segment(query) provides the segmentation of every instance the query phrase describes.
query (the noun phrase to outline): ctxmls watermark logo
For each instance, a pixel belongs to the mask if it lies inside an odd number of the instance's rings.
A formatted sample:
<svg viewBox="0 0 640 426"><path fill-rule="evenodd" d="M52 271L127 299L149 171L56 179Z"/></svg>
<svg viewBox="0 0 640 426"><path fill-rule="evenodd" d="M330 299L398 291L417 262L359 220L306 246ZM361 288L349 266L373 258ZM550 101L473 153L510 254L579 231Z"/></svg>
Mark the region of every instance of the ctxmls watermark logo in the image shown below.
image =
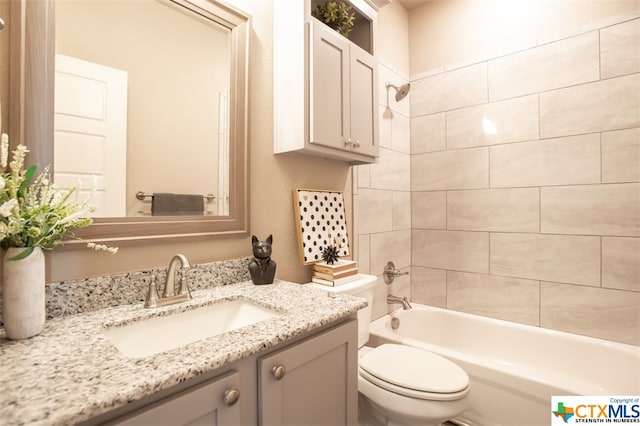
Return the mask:
<svg viewBox="0 0 640 426"><path fill-rule="evenodd" d="M551 425L583 424L600 423L632 424L636 423L640 425L640 396L553 396L551 402Z"/></svg>

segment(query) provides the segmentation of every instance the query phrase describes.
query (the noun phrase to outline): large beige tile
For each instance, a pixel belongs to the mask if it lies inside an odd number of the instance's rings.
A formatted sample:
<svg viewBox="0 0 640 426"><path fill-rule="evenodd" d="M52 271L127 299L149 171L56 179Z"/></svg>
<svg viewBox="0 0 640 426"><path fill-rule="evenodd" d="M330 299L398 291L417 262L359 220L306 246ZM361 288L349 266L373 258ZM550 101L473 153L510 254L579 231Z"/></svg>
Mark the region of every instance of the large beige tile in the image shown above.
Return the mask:
<svg viewBox="0 0 640 426"><path fill-rule="evenodd" d="M620 237L603 237L602 242L602 287L636 291L640 293L640 238Z"/></svg>
<svg viewBox="0 0 640 426"><path fill-rule="evenodd" d="M528 280L506 277L448 271L447 276L447 308L464 312L537 326L539 322L539 300L540 286L539 281Z"/></svg>
<svg viewBox="0 0 640 426"><path fill-rule="evenodd" d="M634 128L625 130L602 133L602 183L627 182L636 182L640 181L640 128Z"/></svg>
<svg viewBox="0 0 640 426"><path fill-rule="evenodd" d="M540 131L543 138L572 135L593 132L622 129L640 126L640 73L627 76L619 77L547 92L540 94Z"/></svg>
<svg viewBox="0 0 640 426"><path fill-rule="evenodd" d="M360 235L365 234L370 234L379 232L392 231L392 224L393 198L391 191L377 190L373 190L360 188L357 196L354 196L354 220L358 225L358 231Z"/></svg>
<svg viewBox="0 0 640 426"><path fill-rule="evenodd" d="M412 265L442 269L447 269L470 272L487 273L489 269L488 259L489 255L489 233L483 232L445 231L414 230L412 234Z"/></svg>
<svg viewBox="0 0 640 426"><path fill-rule="evenodd" d="M541 286L541 304L540 325L543 327L640 346L640 293L616 290L543 282Z"/></svg>
<svg viewBox="0 0 640 426"><path fill-rule="evenodd" d="M417 303L446 308L446 280L447 274L445 270L436 269L412 266L411 271L411 301Z"/></svg>
<svg viewBox="0 0 640 426"><path fill-rule="evenodd" d="M379 127L379 146L382 147L392 149L392 125L394 117L395 116L393 112L385 107L379 105L379 115L378 119Z"/></svg>
<svg viewBox="0 0 640 426"><path fill-rule="evenodd" d="M392 129L392 148L396 151L408 154L410 153L410 119L406 116L396 113L391 121Z"/></svg>
<svg viewBox="0 0 640 426"><path fill-rule="evenodd" d="M600 30L601 60L601 78L608 78L628 74L640 72L640 18L635 20L608 27Z"/></svg>
<svg viewBox="0 0 640 426"><path fill-rule="evenodd" d="M462 189L487 188L489 179L488 164L488 147L477 148L457 150L411 155L411 185L413 191L435 190Z"/></svg>
<svg viewBox="0 0 640 426"><path fill-rule="evenodd" d="M515 232L539 232L539 188L515 188L513 189L488 189L453 191L447 192L447 228L453 230L490 231Z"/></svg>
<svg viewBox="0 0 640 426"><path fill-rule="evenodd" d="M600 138L598 134L585 135L495 146L490 147L490 181L491 187L508 187L539 186L600 183Z"/></svg>
<svg viewBox="0 0 640 426"><path fill-rule="evenodd" d="M445 113L438 113L436 114L420 116L411 118L411 153L413 154L440 151L446 150L446 130Z"/></svg>
<svg viewBox="0 0 640 426"><path fill-rule="evenodd" d="M362 165L355 166L354 175L356 182L356 186L354 189L354 194L357 194L360 188L370 188L370 164Z"/></svg>
<svg viewBox="0 0 640 426"><path fill-rule="evenodd" d="M530 94L597 80L599 76L599 56L598 31L588 33L536 47L489 61L489 96L491 100L505 99L526 94Z"/></svg>
<svg viewBox="0 0 640 426"><path fill-rule="evenodd" d="M384 148L380 148L379 153L379 159L377 163L370 165L370 186L374 189L397 190L409 190L411 174L410 169L410 154L407 154L393 150Z"/></svg>
<svg viewBox="0 0 640 426"><path fill-rule="evenodd" d="M446 211L447 207L446 202L447 193L443 191L414 192L411 193L412 197L411 203L412 217L412 229L421 229L442 230L446 229Z"/></svg>
<svg viewBox="0 0 640 426"><path fill-rule="evenodd" d="M370 240L370 273L374 275L382 275L386 263L390 261L394 262L395 266L400 269L408 268L411 264L411 247L410 243L411 237L411 230L402 230L404 231L385 232L372 234Z"/></svg>
<svg viewBox="0 0 640 426"><path fill-rule="evenodd" d="M399 230L406 230L411 229L411 193L408 191L394 191L392 195L393 204L392 219L392 226L394 231Z"/></svg>
<svg viewBox="0 0 640 426"><path fill-rule="evenodd" d="M486 63L481 63L417 80L412 82L410 111L412 117L446 111L487 102L487 78Z"/></svg>
<svg viewBox="0 0 640 426"><path fill-rule="evenodd" d="M628 184L614 184L541 188L541 232L559 234L579 234L625 236L640 236L640 184L636 183Z"/></svg>
<svg viewBox="0 0 640 426"><path fill-rule="evenodd" d="M539 115L537 94L457 110L446 113L446 121L447 149L453 149L538 139Z"/></svg>
<svg viewBox="0 0 640 426"><path fill-rule="evenodd" d="M496 275L579 284L594 286L600 286L600 237L588 236L548 235L508 233L492 233L490 237L491 252L490 257L490 273Z"/></svg>
<svg viewBox="0 0 640 426"><path fill-rule="evenodd" d="M358 264L358 268L361 273L370 274L370 235L366 234L364 235L357 235L357 243L353 258Z"/></svg>
<svg viewBox="0 0 640 426"><path fill-rule="evenodd" d="M372 320L374 320L382 316L386 315L389 311L389 307L386 300L388 289L387 285L383 281L382 277L379 276L373 289Z"/></svg>

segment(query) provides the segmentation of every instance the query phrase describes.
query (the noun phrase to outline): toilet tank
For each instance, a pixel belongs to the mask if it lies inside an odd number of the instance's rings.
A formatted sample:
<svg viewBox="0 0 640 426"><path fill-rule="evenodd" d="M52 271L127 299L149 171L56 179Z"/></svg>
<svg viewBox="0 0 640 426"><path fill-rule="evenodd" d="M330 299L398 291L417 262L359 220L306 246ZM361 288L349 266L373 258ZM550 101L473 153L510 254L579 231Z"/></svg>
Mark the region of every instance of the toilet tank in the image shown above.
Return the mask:
<svg viewBox="0 0 640 426"><path fill-rule="evenodd" d="M367 300L367 307L360 309L357 314L358 324L358 347L364 346L369 339L369 325L371 321L371 317L373 300L373 289L377 280L376 276L365 274L358 274L358 278L354 281L335 287L314 283L308 284L316 288L331 293L344 293L364 298Z"/></svg>

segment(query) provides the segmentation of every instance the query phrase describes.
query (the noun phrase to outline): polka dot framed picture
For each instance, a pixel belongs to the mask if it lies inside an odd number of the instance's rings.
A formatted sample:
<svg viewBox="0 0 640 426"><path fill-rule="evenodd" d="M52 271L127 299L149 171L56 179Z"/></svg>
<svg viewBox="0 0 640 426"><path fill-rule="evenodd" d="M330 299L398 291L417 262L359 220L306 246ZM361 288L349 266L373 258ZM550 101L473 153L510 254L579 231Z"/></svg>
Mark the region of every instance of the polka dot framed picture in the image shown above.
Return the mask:
<svg viewBox="0 0 640 426"><path fill-rule="evenodd" d="M296 221L300 262L306 265L322 260L322 251L330 245L336 247L339 257L349 256L349 245L343 192L303 189L298 188L293 190L293 198Z"/></svg>

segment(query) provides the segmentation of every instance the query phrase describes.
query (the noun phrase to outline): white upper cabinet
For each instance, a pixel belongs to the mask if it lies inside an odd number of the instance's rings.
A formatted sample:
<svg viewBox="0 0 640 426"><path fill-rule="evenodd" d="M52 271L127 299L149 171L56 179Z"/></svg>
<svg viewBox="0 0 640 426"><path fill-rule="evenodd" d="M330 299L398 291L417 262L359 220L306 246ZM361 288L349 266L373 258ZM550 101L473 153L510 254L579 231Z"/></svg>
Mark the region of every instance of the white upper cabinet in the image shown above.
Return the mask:
<svg viewBox="0 0 640 426"><path fill-rule="evenodd" d="M378 153L377 128L377 98L376 93L377 71L376 62L372 56L319 21L312 19L309 25L310 36L309 51L309 110L308 131L310 144L319 145L342 151L338 154L347 160L356 159L349 154L353 154L376 157Z"/></svg>
<svg viewBox="0 0 640 426"><path fill-rule="evenodd" d="M275 154L292 153L311 155L343 161L353 164L374 163L378 153L377 61L367 50L373 50L373 34L375 11L367 8L367 2L360 5L367 14L354 7L358 17L351 41L311 16L311 2L297 2L297 7L285 0L275 0L274 7L274 150Z"/></svg>

